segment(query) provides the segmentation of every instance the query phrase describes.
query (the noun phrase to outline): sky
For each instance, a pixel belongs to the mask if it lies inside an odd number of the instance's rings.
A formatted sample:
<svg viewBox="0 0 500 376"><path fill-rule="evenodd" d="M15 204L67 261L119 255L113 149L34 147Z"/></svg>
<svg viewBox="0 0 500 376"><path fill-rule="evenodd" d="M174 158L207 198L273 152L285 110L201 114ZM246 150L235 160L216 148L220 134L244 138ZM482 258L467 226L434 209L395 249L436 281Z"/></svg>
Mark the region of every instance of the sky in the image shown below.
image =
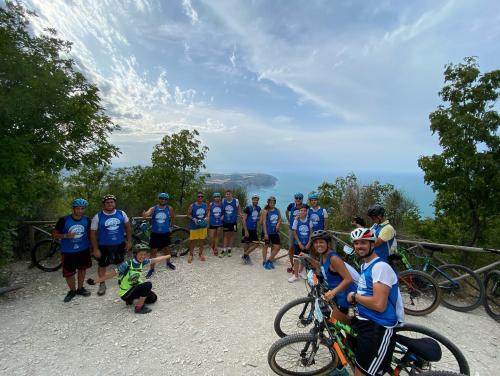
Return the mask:
<svg viewBox="0 0 500 376"><path fill-rule="evenodd" d="M111 142L120 147L122 154L112 162L116 166L149 165L153 147L166 135L184 129L198 129L203 144L209 147L206 162L208 172L257 172L311 170L418 172L418 156L440 153L437 137L430 133L428 115L441 103L438 93L443 85L444 64L461 62L465 56L477 56L482 72L500 68L500 1L465 0L393 1L384 0L306 1L241 0L101 1L25 0L23 4L39 13L32 23L35 34L47 27L55 28L61 38L73 42L72 55L78 69L98 87L106 112L122 128L111 136Z"/></svg>

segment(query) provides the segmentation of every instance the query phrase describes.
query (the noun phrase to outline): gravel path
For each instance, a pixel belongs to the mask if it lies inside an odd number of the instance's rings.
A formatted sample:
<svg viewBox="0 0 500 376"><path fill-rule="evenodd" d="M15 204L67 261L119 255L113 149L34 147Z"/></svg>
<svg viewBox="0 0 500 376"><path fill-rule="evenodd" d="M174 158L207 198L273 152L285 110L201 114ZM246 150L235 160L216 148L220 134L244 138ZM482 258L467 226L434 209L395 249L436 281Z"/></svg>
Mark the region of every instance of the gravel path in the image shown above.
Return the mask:
<svg viewBox="0 0 500 376"><path fill-rule="evenodd" d="M108 293L103 297L96 296L96 287L91 287L92 296L88 298L77 297L70 303L62 303L66 290L65 282L60 273L45 273L35 269L27 269L27 263L16 263L10 267L18 277L13 282L26 283L24 289L0 297L0 375L80 375L220 375L268 375L273 374L267 364L267 350L277 338L273 329L273 320L278 309L290 300L305 295L304 283L288 284L284 258L279 261L275 271L265 271L257 261L251 266L241 265L240 250L233 250L233 257L220 259L210 255L204 263L196 259L190 266L184 257L174 261L178 267L176 271L170 271L161 266L152 281L159 298L158 302L152 306L153 312L147 315L137 315L116 297L117 285L115 280L108 281ZM429 316L421 318L407 317L408 321L428 326L448 337L461 348L469 362L473 376L488 376L497 374L500 357L500 326L480 308L467 314L440 308ZM260 261L260 251L255 251L252 259ZM95 267L90 274L95 275Z"/></svg>

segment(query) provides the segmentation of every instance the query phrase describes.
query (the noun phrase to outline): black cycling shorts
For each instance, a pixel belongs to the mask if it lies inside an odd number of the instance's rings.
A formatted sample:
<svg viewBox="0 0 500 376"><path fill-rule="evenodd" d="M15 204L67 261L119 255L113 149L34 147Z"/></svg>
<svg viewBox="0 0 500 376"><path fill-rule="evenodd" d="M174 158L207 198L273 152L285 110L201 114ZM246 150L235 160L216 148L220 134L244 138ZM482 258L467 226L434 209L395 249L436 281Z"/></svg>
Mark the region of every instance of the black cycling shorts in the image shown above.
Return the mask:
<svg viewBox="0 0 500 376"><path fill-rule="evenodd" d="M245 236L245 232L243 228L242 233L242 243L247 243L258 242L259 240L257 232L257 230L248 230L249 236L247 237Z"/></svg>
<svg viewBox="0 0 500 376"><path fill-rule="evenodd" d="M211 230L216 230L223 227L222 223L221 225L210 225L209 228Z"/></svg>
<svg viewBox="0 0 500 376"><path fill-rule="evenodd" d="M125 253L125 243L122 243L118 245L99 245L99 249L101 253L101 257L98 259L96 258L100 267L106 267L112 264L118 265L124 261Z"/></svg>
<svg viewBox="0 0 500 376"><path fill-rule="evenodd" d="M157 296L152 290L152 283L148 281L143 283L142 283L131 288L120 298L131 305L135 299L142 297L146 297L145 302L147 304L151 304L157 301Z"/></svg>
<svg viewBox="0 0 500 376"><path fill-rule="evenodd" d="M223 223L223 231L226 232L232 231L236 232L237 230L237 224L235 223Z"/></svg>
<svg viewBox="0 0 500 376"><path fill-rule="evenodd" d="M72 253L61 253L62 271L64 278L72 277L76 272L76 270L85 270L91 267L92 263L91 259L90 250L89 249L81 251Z"/></svg>
<svg viewBox="0 0 500 376"><path fill-rule="evenodd" d="M171 233L169 232L167 233L151 233L149 244L150 249L162 249L168 247L171 243Z"/></svg>
<svg viewBox="0 0 500 376"><path fill-rule="evenodd" d="M266 240L265 239L265 244L272 245L281 245L280 237L281 236L277 233L273 234L269 234L268 237L270 239Z"/></svg>
<svg viewBox="0 0 500 376"><path fill-rule="evenodd" d="M353 318L352 323L353 330L357 333L357 338L350 337L351 346L354 350L356 367L360 369L364 375L371 376L383 375L386 370L390 367L393 352L395 347L394 328L387 328L377 324L370 320L361 320L358 318Z"/></svg>

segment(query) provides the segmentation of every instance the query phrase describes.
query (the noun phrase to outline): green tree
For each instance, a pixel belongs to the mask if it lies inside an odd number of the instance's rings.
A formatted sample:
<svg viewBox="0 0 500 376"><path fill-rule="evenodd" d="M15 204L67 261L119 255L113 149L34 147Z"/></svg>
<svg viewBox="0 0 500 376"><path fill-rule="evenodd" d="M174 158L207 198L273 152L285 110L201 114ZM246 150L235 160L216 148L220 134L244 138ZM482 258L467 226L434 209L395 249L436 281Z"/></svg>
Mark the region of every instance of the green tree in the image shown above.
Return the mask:
<svg viewBox="0 0 500 376"><path fill-rule="evenodd" d="M172 195L175 200L178 204L178 208L183 210L186 198L204 185L204 177L199 175L200 170L205 167L204 161L209 148L201 145L201 141L197 138L199 134L197 130L181 130L180 132L165 136L160 143L155 146L152 155L152 167L148 173L150 181L154 182L156 187L157 191L165 191Z"/></svg>
<svg viewBox="0 0 500 376"><path fill-rule="evenodd" d="M57 38L55 30L46 30L45 34L37 36L30 32L28 18L36 15L20 6L7 1L4 7L0 7L0 126L2 130L0 134L0 206L0 218L10 218L14 219L30 216L44 206L47 199L56 197L58 189L50 190L55 178L62 169L73 169L83 165L105 164L118 154L118 148L108 143L108 136L116 127L105 114L101 106L97 87L89 83L81 73L75 70L73 61L67 57L71 47L70 43ZM0 221L0 232L7 231L8 223Z"/></svg>
<svg viewBox="0 0 500 376"><path fill-rule="evenodd" d="M437 134L442 150L441 154L419 157L418 164L425 174L424 179L436 193L434 205L438 222L447 223L451 221L458 231L459 237L447 241L456 241L470 246L496 240L493 238L487 239L483 236L488 227L498 223L500 184L500 157L498 129L500 122L500 116L495 108L500 92L500 69L481 74L475 57L466 57L464 62L456 65L448 64L444 70L445 85L439 93L445 104L430 114L430 128L433 134Z"/></svg>

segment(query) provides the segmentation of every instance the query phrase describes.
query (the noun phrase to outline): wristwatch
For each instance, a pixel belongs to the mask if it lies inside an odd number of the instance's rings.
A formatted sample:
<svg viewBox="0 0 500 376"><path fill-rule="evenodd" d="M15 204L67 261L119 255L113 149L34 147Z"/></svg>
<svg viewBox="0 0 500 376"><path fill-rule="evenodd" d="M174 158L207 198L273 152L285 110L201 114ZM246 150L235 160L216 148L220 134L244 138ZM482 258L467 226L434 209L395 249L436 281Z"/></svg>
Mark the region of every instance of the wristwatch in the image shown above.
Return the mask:
<svg viewBox="0 0 500 376"><path fill-rule="evenodd" d="M357 292L354 292L352 295L352 302L355 303L356 303L356 298Z"/></svg>

